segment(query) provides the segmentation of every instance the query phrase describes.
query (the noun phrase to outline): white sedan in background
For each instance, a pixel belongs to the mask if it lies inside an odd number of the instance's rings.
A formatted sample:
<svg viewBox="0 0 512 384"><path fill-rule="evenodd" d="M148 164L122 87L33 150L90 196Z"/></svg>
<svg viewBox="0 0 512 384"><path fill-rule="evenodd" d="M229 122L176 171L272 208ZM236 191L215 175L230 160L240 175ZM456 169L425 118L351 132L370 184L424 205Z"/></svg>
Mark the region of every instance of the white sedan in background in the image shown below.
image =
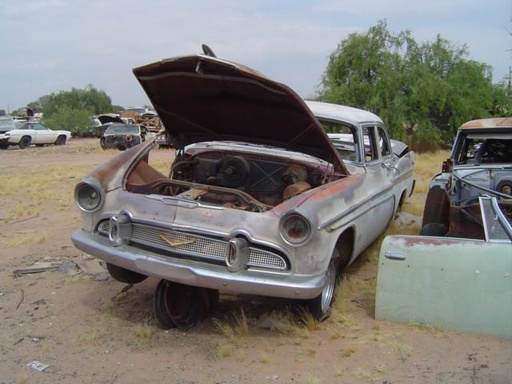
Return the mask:
<svg viewBox="0 0 512 384"><path fill-rule="evenodd" d="M20 149L28 148L32 144L42 146L47 144L64 145L71 136L71 132L64 130L52 130L38 122L28 122L15 129L3 132L0 132L0 149L6 149L11 145L19 145Z"/></svg>

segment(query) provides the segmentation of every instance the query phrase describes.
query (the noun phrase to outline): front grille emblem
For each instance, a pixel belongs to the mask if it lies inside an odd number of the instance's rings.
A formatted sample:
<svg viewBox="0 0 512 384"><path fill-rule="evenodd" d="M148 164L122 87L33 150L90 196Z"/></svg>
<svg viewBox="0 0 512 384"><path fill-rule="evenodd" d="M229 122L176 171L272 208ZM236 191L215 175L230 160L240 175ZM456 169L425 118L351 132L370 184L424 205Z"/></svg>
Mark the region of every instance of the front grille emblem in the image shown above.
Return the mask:
<svg viewBox="0 0 512 384"><path fill-rule="evenodd" d="M172 247L178 247L183 245L192 244L196 241L192 240L179 240L170 236L170 235L164 233L160 233L159 235L161 239L165 241L166 243Z"/></svg>

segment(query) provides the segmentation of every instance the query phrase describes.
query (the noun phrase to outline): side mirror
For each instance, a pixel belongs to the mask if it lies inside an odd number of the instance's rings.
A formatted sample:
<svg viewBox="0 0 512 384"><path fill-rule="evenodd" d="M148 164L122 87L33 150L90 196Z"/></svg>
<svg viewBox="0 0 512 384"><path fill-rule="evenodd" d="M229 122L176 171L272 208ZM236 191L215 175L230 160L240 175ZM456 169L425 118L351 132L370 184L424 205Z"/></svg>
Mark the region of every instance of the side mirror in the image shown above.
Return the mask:
<svg viewBox="0 0 512 384"><path fill-rule="evenodd" d="M448 160L443 161L442 167L441 171L443 172L441 173L448 173L452 171L453 165L453 160L450 158L446 159Z"/></svg>

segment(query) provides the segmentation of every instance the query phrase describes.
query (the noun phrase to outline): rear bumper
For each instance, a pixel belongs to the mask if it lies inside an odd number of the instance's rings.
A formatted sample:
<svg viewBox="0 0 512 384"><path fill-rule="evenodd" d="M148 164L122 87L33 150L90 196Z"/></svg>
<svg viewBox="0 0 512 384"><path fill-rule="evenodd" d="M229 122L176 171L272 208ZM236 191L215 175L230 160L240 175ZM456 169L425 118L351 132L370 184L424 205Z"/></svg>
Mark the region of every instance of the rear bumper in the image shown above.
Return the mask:
<svg viewBox="0 0 512 384"><path fill-rule="evenodd" d="M325 273L318 275L296 275L289 273L270 272L252 269L231 273L225 265L215 265L189 260L179 259L172 256L164 256L148 251L126 245L114 246L108 238L102 236L91 234L83 230L77 230L72 235L71 239L76 248L88 254L120 267L149 276L156 276L167 280L189 285L247 294L296 299L310 299L319 295L325 283Z"/></svg>

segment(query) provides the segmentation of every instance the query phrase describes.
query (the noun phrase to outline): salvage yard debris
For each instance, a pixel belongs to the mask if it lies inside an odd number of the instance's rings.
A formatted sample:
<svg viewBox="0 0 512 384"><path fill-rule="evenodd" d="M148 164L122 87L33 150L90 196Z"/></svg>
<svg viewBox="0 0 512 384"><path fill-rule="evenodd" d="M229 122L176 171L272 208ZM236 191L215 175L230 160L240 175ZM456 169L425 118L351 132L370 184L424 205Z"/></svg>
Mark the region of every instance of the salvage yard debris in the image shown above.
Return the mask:
<svg viewBox="0 0 512 384"><path fill-rule="evenodd" d="M36 261L32 266L17 269L13 271L13 275L15 278L30 274L52 271L58 271L69 276L73 276L81 273L93 277L94 280L101 281L109 279L109 275L106 269L98 259L88 256L83 256L77 257L56 260L50 260Z"/></svg>
<svg viewBox="0 0 512 384"><path fill-rule="evenodd" d="M42 372L49 367L49 364L45 364L41 362L37 361L33 361L27 365L29 366L29 367L40 372Z"/></svg>

